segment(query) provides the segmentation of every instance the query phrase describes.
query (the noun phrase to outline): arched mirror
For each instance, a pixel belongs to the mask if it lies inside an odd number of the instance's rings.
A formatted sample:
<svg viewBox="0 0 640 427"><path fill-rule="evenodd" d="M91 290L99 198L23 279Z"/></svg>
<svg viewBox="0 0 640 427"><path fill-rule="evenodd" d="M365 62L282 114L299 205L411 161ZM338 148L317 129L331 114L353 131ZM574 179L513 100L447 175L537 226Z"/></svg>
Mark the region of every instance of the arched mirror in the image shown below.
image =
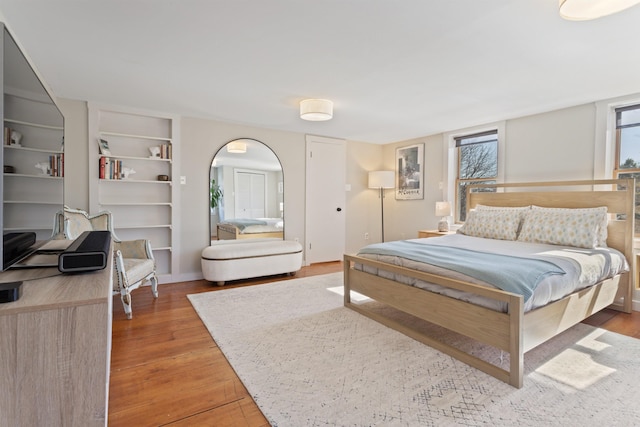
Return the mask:
<svg viewBox="0 0 640 427"><path fill-rule="evenodd" d="M229 142L216 153L210 165L209 184L210 240L250 239L257 238L284 238L284 220L283 201L284 197L283 174L281 163L273 151L262 142L252 139L238 139Z"/></svg>

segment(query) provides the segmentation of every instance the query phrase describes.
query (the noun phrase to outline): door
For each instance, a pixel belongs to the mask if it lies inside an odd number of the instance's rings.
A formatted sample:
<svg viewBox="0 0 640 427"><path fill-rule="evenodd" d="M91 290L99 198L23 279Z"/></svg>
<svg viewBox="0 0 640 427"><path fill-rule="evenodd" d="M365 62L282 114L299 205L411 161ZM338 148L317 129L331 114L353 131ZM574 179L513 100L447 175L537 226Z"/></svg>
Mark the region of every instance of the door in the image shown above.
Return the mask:
<svg viewBox="0 0 640 427"><path fill-rule="evenodd" d="M345 208L346 152L344 140L312 136L308 135L306 145L306 222L305 240L306 244L305 252L307 264L341 260L345 250Z"/></svg>
<svg viewBox="0 0 640 427"><path fill-rule="evenodd" d="M265 217L265 177L264 173L245 172L236 171L235 178L235 218L261 218Z"/></svg>

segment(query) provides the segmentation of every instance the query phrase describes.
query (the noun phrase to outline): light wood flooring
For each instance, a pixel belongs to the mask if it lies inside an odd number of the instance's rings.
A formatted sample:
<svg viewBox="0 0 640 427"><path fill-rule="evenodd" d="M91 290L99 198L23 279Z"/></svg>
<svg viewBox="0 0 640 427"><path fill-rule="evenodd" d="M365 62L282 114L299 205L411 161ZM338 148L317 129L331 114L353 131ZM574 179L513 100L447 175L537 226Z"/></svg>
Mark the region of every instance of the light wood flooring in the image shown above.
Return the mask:
<svg viewBox="0 0 640 427"><path fill-rule="evenodd" d="M270 425L260 411L211 337L185 295L202 292L218 291L232 287L246 286L342 271L342 263L334 262L303 267L295 277L281 276L234 282L221 288L204 280L160 285L160 297L154 301L147 286L133 292L133 320L126 320L119 296L114 297L113 334L108 422L108 426L246 426L257 427ZM640 339L640 312L627 314L606 310L586 319L586 323Z"/></svg>

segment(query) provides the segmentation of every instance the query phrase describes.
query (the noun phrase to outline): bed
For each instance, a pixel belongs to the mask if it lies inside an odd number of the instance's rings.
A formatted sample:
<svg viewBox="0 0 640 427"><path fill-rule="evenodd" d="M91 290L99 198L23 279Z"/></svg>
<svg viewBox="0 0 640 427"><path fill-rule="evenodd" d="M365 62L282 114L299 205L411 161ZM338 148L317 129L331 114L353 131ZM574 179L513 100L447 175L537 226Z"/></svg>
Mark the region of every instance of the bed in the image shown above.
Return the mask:
<svg viewBox="0 0 640 427"><path fill-rule="evenodd" d="M254 219L229 219L217 224L217 232L218 240L250 239L255 238L283 238L283 218L256 218Z"/></svg>
<svg viewBox="0 0 640 427"><path fill-rule="evenodd" d="M468 186L467 199L469 208L507 210L518 208L532 210L531 206L546 208L561 208L578 209L605 208L606 235L601 227L596 239L606 238L606 246L618 251L628 263L621 271L606 275L596 283L576 290L540 306L531 303L525 308L525 293L501 290L464 273L457 273L452 277L442 274L447 268L434 272L429 272L408 268L409 263L385 260L384 256L344 255L344 305L356 311L437 349L518 388L523 386L523 359L526 352L606 307L631 313L633 282L634 191L635 185L634 179L479 185ZM485 361L369 308L364 304L351 299L351 291L355 291L378 302L509 353L509 362L507 370ZM408 285L408 281L421 282L438 288L437 292ZM523 216L517 233L525 232ZM439 241L445 237L432 238Z"/></svg>

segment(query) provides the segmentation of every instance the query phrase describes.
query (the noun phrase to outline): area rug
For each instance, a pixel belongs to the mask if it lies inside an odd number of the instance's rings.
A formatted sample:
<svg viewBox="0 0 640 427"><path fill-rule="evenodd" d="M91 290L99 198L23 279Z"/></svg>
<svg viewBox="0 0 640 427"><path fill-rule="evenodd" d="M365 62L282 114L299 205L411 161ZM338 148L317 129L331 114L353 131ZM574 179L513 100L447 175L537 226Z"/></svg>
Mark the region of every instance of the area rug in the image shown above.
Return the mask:
<svg viewBox="0 0 640 427"><path fill-rule="evenodd" d="M442 353L342 306L342 273L335 273L247 287L190 295L191 303L265 416L273 426L524 426L560 425L565 426L640 425L640 405L635 401L640 392L640 340L580 324L525 354L524 388L516 389ZM471 349L500 364L503 357L498 350L477 348L470 344Z"/></svg>

